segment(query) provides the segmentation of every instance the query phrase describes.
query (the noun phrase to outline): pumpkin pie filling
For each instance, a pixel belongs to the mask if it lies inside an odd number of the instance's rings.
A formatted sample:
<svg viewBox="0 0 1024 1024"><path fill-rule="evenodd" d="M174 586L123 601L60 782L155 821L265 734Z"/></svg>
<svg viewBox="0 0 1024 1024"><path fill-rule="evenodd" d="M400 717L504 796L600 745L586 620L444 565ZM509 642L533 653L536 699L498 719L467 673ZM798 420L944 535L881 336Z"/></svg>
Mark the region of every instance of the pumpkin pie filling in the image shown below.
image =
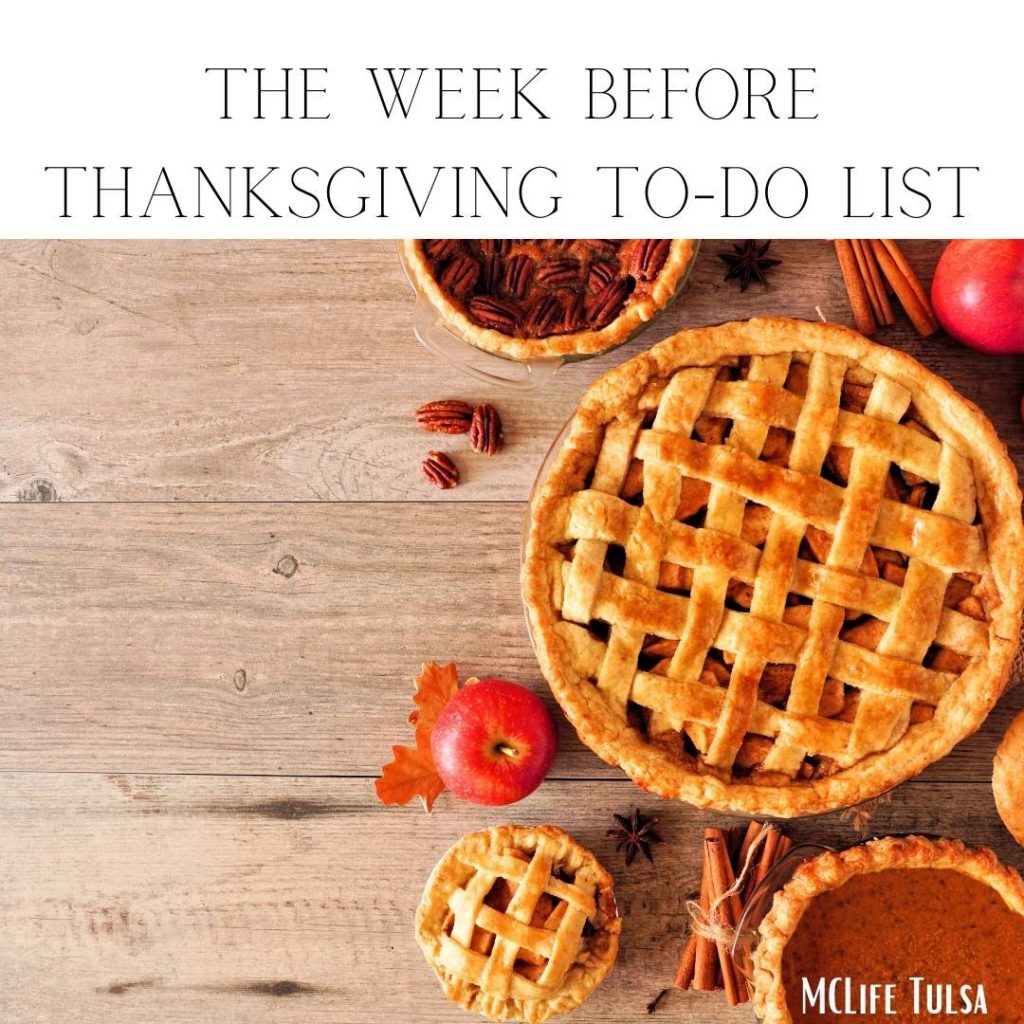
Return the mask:
<svg viewBox="0 0 1024 1024"><path fill-rule="evenodd" d="M931 998L962 1012L960 986L970 986L972 1002L981 985L987 1006L987 1021L1024 1022L1024 980L1016 956L1024 947L1024 917L1009 908L996 889L956 870L938 868L900 868L855 875L838 888L821 893L808 904L782 956L782 974L788 1008L793 1021L833 1021L831 1009L804 1008L805 978L812 992L822 979L849 978L855 1006L862 986L894 985L893 1014L882 1005L877 1012L849 1014L859 1024L898 1020L944 1019L945 1013L928 1015L926 984L934 989ZM914 977L923 979L916 987L918 999L916 1007Z"/></svg>

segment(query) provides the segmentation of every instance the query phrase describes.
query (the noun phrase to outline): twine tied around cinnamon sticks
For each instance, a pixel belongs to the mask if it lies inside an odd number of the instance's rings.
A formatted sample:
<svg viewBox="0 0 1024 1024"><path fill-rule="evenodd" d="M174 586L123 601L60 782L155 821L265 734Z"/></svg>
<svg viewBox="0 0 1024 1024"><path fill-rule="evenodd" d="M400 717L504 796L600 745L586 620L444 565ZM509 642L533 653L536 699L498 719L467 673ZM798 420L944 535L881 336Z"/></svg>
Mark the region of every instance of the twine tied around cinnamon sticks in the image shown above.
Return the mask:
<svg viewBox="0 0 1024 1024"><path fill-rule="evenodd" d="M771 824L752 822L745 828L705 829L703 839L703 872L699 900L688 902L687 909L691 918L690 933L682 954L674 985L682 990L691 987L698 991L724 990L730 1007L746 1002L749 997L744 973L731 954L742 913L750 898L772 868L791 847L791 841Z"/></svg>

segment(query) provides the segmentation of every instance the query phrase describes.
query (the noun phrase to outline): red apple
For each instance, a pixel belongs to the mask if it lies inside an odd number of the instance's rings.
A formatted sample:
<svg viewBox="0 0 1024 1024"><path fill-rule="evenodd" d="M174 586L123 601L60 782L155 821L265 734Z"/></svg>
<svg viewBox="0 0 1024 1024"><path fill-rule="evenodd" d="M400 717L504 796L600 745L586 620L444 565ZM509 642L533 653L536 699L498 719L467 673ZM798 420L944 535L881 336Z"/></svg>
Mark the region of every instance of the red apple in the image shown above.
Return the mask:
<svg viewBox="0 0 1024 1024"><path fill-rule="evenodd" d="M932 285L932 303L939 321L949 334L968 345L985 352L1003 354L1024 352L1024 239L1010 240L955 240L949 243L938 261Z"/></svg>
<svg viewBox="0 0 1024 1024"><path fill-rule="evenodd" d="M544 704L534 693L515 683L499 679L484 679L461 688L441 711L431 731L431 751L439 774L447 787L459 798L482 805L504 805L520 800L536 789L549 770L557 750L557 733L553 719Z"/></svg>

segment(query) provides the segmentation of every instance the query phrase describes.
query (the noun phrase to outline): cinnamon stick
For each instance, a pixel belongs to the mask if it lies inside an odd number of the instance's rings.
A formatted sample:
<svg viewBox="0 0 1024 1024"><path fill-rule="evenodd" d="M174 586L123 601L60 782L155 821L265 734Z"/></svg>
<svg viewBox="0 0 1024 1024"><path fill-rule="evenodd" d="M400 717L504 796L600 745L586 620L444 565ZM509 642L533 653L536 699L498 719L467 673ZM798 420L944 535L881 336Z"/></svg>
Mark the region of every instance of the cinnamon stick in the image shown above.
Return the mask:
<svg viewBox="0 0 1024 1024"><path fill-rule="evenodd" d="M893 311L889 299L888 291L884 282L870 241L861 241L861 247L868 270L871 284L878 299L881 311L880 324L884 326L889 326L895 323Z"/></svg>
<svg viewBox="0 0 1024 1024"><path fill-rule="evenodd" d="M698 937L695 933L691 933L684 947L677 972L673 983L676 988L686 990L695 979Z"/></svg>
<svg viewBox="0 0 1024 1024"><path fill-rule="evenodd" d="M752 872L748 882L749 887L745 890L744 899L748 899L762 882L779 858L779 846L783 838L781 832L773 826L767 825L767 838L761 848L761 855L756 870Z"/></svg>
<svg viewBox="0 0 1024 1024"><path fill-rule="evenodd" d="M726 835L719 829L706 829L704 834L710 872L712 903L717 905L714 923L734 932L742 911L738 893L725 896L733 886L735 878L727 846ZM715 941L728 1005L735 1006L747 1001L748 997L745 980L739 972L731 956L730 943L723 938Z"/></svg>
<svg viewBox="0 0 1024 1024"><path fill-rule="evenodd" d="M880 299L876 291L865 256L864 242L855 239L850 242L859 274L864 283L873 318L878 325L882 323L882 313Z"/></svg>
<svg viewBox="0 0 1024 1024"><path fill-rule="evenodd" d="M742 873L747 861L752 846L758 839L762 831L768 826L753 819L747 827L739 852L738 859L736 863L735 868L737 875Z"/></svg>
<svg viewBox="0 0 1024 1024"><path fill-rule="evenodd" d="M850 301L855 323L859 331L864 334L872 334L877 329L865 283L858 267L851 240L835 239L834 244L845 285Z"/></svg>
<svg viewBox="0 0 1024 1024"><path fill-rule="evenodd" d="M890 239L881 239L881 241L897 266L901 273L905 277L917 296L922 306L929 310L931 315L930 300L922 284L901 250L895 241Z"/></svg>
<svg viewBox="0 0 1024 1024"><path fill-rule="evenodd" d="M889 246L880 240L872 240L871 245L881 270L920 336L927 337L937 329L937 323L921 284L900 253L900 262L896 260ZM892 249L899 253L898 248L891 243ZM900 264L907 269L902 269Z"/></svg>
<svg viewBox="0 0 1024 1024"><path fill-rule="evenodd" d="M715 946L708 938L694 934L696 942L693 987L695 991L710 991L716 989L715 978L717 959ZM706 920L710 907L711 900L710 885L710 873L708 867L708 855L706 845L703 850L703 861L702 878L699 903L703 916Z"/></svg>

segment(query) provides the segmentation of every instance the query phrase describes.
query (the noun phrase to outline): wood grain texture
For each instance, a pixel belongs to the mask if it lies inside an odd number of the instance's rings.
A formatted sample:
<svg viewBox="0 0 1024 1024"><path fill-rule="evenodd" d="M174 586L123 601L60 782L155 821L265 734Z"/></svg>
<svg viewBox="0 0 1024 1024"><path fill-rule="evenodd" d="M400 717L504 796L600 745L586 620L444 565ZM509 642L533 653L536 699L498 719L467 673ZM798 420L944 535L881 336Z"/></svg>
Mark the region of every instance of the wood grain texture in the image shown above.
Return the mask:
<svg viewBox="0 0 1024 1024"><path fill-rule="evenodd" d="M611 977L572 1019L577 1021L626 1022L643 1018L643 1007L672 977L685 923L685 902L697 885L696 838L704 824L731 820L650 800L626 782L603 785L550 782L513 810L468 808L444 798L434 815L377 806L367 780L111 777L72 775L0 775L0 1017L8 1024L61 1020L115 1024L122 1022L267 1021L300 1024L394 1021L454 1021L462 1016L447 1002L414 941L411 920L430 867L450 844L466 831L511 818L525 823L558 822L591 848L614 873L624 928L619 961ZM914 782L876 809L870 833L915 831L948 834L991 845L1010 864L1024 864L1020 850L995 819L990 789L982 785L947 787ZM612 815L637 805L661 814L664 838L653 867L641 860L627 870L604 833ZM729 1012L720 994L672 993L660 1009L665 1019L688 1018L710 1024L751 1020L748 1006ZM868 836L835 814L786 827L794 836L847 846Z"/></svg>
<svg viewBox="0 0 1024 1024"><path fill-rule="evenodd" d="M817 319L817 310L840 322L852 322L832 247L824 242L779 241L774 246L784 263L772 273L770 289L754 285L745 294L723 279L718 253L729 243L705 242L686 296L646 333L619 352L562 368L546 387L526 396L476 384L423 350L412 338L413 297L390 242L163 242L0 242L0 363L5 369L5 396L0 411L0 499L44 497L65 500L524 500L542 457L589 382L624 358L682 327L771 313ZM1018 411L1024 359L985 359L939 336L920 342L901 313L898 325L878 335L919 357L986 409L1019 462L1024 458L1024 431ZM470 455L465 438L448 444L462 468L463 486L440 494L421 478L418 465L430 439L414 426L411 413L421 402L447 396L494 401L506 420L507 450L496 460ZM942 243L907 242L907 255L927 278Z"/></svg>
<svg viewBox="0 0 1024 1024"><path fill-rule="evenodd" d="M0 769L339 775L375 773L389 756L390 744L407 741L413 679L423 660L456 661L464 675L504 675L529 683L550 700L529 642L518 589L521 506L500 504L131 504L0 504L0 534L4 544L0 676ZM980 733L932 769L930 777L982 781L990 777L992 750L1012 715L1024 702L1024 690L1011 691ZM563 749L554 771L561 777L619 778L583 746L559 713Z"/></svg>

